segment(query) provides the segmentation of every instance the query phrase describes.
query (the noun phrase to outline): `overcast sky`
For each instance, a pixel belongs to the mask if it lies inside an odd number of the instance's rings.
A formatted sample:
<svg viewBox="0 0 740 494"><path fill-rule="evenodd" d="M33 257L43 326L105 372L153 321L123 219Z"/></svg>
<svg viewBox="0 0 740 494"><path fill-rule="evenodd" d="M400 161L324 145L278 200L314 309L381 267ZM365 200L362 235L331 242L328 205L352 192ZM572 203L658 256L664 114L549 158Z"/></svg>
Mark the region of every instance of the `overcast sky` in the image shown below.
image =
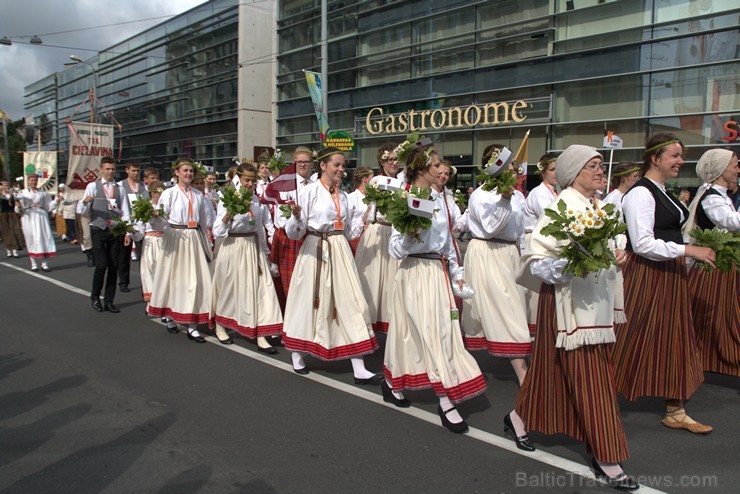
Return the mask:
<svg viewBox="0 0 740 494"><path fill-rule="evenodd" d="M25 116L23 105L24 87L64 68L64 63L69 61L69 54L75 54L86 60L99 51L157 24L166 21L166 17L151 19L157 17L178 14L205 2L205 0L0 0L0 38L7 36L14 42L12 46L0 45L0 108L5 110L14 121ZM28 44L33 35L38 35L43 41L42 45ZM128 24L105 27L100 26L124 22ZM71 30L75 32L51 34Z"/></svg>

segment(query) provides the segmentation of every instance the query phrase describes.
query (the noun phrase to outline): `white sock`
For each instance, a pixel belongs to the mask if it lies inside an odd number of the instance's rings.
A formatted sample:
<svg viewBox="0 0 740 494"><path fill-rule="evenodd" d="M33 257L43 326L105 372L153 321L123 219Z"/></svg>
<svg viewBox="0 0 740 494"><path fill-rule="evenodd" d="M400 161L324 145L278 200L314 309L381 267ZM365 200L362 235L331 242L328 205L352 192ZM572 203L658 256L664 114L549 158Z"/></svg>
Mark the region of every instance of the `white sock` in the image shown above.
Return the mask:
<svg viewBox="0 0 740 494"><path fill-rule="evenodd" d="M31 267L32 269L36 269L38 267L35 259L31 257L32 258L29 258L31 263Z"/></svg>
<svg viewBox="0 0 740 494"><path fill-rule="evenodd" d="M439 399L440 406L443 412L447 418L450 422L455 424L463 422L463 419L460 415L456 409L445 413L449 410L454 406L449 399L445 396L440 396Z"/></svg>
<svg viewBox="0 0 740 494"><path fill-rule="evenodd" d="M514 428L514 431L517 437L521 437L527 435L524 423L520 416L519 416L515 410L512 410L509 415L511 421Z"/></svg>
<svg viewBox="0 0 740 494"><path fill-rule="evenodd" d="M597 460L596 460L598 464L601 468L604 473L613 478L617 478L624 473L619 463L603 463Z"/></svg>
<svg viewBox="0 0 740 494"><path fill-rule="evenodd" d="M176 328L177 326L177 325L173 320L173 319L169 317L165 317L166 321L166 327L169 328Z"/></svg>
<svg viewBox="0 0 740 494"><path fill-rule="evenodd" d="M11 250L7 249L6 248L7 257L11 257L12 253Z"/></svg>
<svg viewBox="0 0 740 494"><path fill-rule="evenodd" d="M300 369L298 370L305 368L305 362L303 356L300 352L292 352L291 354L292 362L294 369Z"/></svg>
<svg viewBox="0 0 740 494"><path fill-rule="evenodd" d="M352 358L351 361L353 368L354 377L361 379L367 379L373 377L375 374L366 369L363 358Z"/></svg>
<svg viewBox="0 0 740 494"><path fill-rule="evenodd" d="M42 264L42 268L48 269L48 267L49 267L47 262L45 261L43 261Z"/></svg>
<svg viewBox="0 0 740 494"><path fill-rule="evenodd" d="M197 324L189 324L188 328L188 332L191 336L195 337L199 337L202 335L198 332L197 328Z"/></svg>
<svg viewBox="0 0 740 494"><path fill-rule="evenodd" d="M402 392L393 390L393 389L390 382L386 379L386 383L389 389L391 389L393 396L399 400L403 400L405 398Z"/></svg>
<svg viewBox="0 0 740 494"><path fill-rule="evenodd" d="M12 252L13 256L18 256L18 252L17 250L13 250Z"/></svg>

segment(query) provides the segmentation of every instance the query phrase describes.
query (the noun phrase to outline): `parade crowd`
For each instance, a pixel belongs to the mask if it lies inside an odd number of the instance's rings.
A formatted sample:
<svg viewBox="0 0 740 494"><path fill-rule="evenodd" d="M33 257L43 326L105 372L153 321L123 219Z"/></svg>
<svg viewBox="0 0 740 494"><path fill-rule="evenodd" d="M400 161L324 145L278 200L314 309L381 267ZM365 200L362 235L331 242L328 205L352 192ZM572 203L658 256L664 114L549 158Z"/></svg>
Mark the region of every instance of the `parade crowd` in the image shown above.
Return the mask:
<svg viewBox="0 0 740 494"><path fill-rule="evenodd" d="M238 215L229 211L216 187L216 173L204 173L198 163L184 157L173 163L173 181L162 183L156 168L141 170L137 163L126 164L126 178L115 183L116 163L112 158L101 159L101 178L88 185L80 201L68 201L62 191L55 199L37 188L36 173L28 174L25 189L13 193L5 182L2 191L2 236L9 258L25 248L33 270L51 271L49 261L56 253L48 213L64 214L69 240L80 245L94 271L90 298L94 311L119 313L114 301L116 290L128 291L132 251L138 260L147 315L161 318L170 334L185 330L190 341L205 343L202 331L213 331L222 345L232 344L234 333L255 341L258 352L275 354L278 340L290 354L295 373L309 374L312 360L350 361L356 385L380 385L385 402L409 408L406 390L431 389L439 399L438 414L444 427L458 434L469 428L456 406L485 392L486 381L471 351L481 351L510 361L521 388L503 421L520 450L536 450L526 431L567 435L586 444L595 474L617 489L632 490L640 487L620 466L630 456L619 408L618 392L629 400L650 396L665 399L663 426L696 434L710 434L712 427L691 418L683 407L710 371L740 377L740 280L736 266L726 272L713 268L718 255L712 248L695 244L689 234L695 227L740 233L740 213L735 202L739 173L737 155L726 149L709 149L699 160L695 170L703 184L686 205L665 188L683 166L684 144L672 134L655 134L646 143L643 163L620 163L613 167L608 195L603 157L595 148L574 144L558 155L545 154L536 165L543 182L526 195L515 188L502 192L483 183L471 191L462 207L446 184L457 171L424 142L380 147L376 167L358 166L352 174L353 192L342 191L346 161L340 149L295 149L290 187L280 189L280 205L261 202L272 182L286 181L267 156L241 161L227 176L229 187L254 192L248 210ZM568 242L550 235L556 211L575 215L599 229L611 208L612 203L627 230L608 243L614 264L576 277L563 254ZM431 226L401 233L379 202L363 201L369 190L430 190ZM133 221L133 202L148 198L154 209L148 222ZM364 355L384 350L384 369L376 374L365 366ZM505 146L491 143L480 158L483 166L495 162ZM464 234L471 236L463 259L458 243ZM117 231L118 221L131 222L133 229ZM574 223L568 233L576 239L581 227ZM387 333L381 350L376 333Z"/></svg>

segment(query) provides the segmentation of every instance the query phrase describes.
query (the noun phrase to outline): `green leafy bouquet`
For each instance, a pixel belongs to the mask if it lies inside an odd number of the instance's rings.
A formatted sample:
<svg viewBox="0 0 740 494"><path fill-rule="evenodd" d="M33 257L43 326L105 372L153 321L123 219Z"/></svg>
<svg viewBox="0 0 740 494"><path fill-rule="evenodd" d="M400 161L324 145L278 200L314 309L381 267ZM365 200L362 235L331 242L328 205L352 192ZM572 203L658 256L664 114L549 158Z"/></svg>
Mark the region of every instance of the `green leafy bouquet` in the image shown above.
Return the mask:
<svg viewBox="0 0 740 494"><path fill-rule="evenodd" d="M133 224L123 220L119 217L112 217L108 223L111 232L114 237L120 237L135 231Z"/></svg>
<svg viewBox="0 0 740 494"><path fill-rule="evenodd" d="M616 264L616 258L609 246L609 241L627 230L626 225L620 221L618 212L613 204L608 204L601 208L595 207L577 211L568 208L562 199L557 203L557 211L550 209L545 209L545 213L552 221L540 231L543 235L550 236L558 240L568 240L568 244L564 246L560 257L569 260L563 271L579 277L584 277L590 273L605 269Z"/></svg>
<svg viewBox="0 0 740 494"><path fill-rule="evenodd" d="M282 156L282 152L279 148L276 149L274 155L269 159L271 160L267 163L267 167L274 173L280 173L289 166L284 160Z"/></svg>
<svg viewBox="0 0 740 494"><path fill-rule="evenodd" d="M455 202L462 212L464 212L467 208L467 204L468 202L463 194L460 189L455 189L453 197Z"/></svg>
<svg viewBox="0 0 740 494"><path fill-rule="evenodd" d="M429 199L431 194L430 188L420 189L412 185L409 191L401 190L394 191L388 204L386 212L386 220L391 223L393 227L403 235L413 235L419 232L417 231L429 229L432 225L431 219L411 214L409 209L407 200L408 196L417 197L423 199ZM421 241L417 236L417 241Z"/></svg>
<svg viewBox="0 0 740 494"><path fill-rule="evenodd" d="M376 211L386 216L388 208L393 200L393 191L381 190L375 182L366 187L364 199L363 202L368 205L375 201Z"/></svg>
<svg viewBox="0 0 740 494"><path fill-rule="evenodd" d="M484 177L484 182L482 185L483 190L488 191L497 190L497 194L503 194L511 191L518 184L518 179L515 172L509 169L507 169L495 176L491 176L486 172L482 166L478 166L478 175Z"/></svg>
<svg viewBox="0 0 740 494"><path fill-rule="evenodd" d="M155 208L150 199L141 197L134 201L131 206L131 216L136 221L140 221L143 223L149 223L154 215ZM166 216L162 204L156 210L160 218L166 218Z"/></svg>
<svg viewBox="0 0 740 494"><path fill-rule="evenodd" d="M731 233L727 229L721 228L703 229L697 227L689 232L690 236L695 239L695 245L711 248L716 254L715 265L722 273L727 273L737 269L740 262L740 233ZM713 272L713 267L702 261L697 261L694 266L708 272Z"/></svg>
<svg viewBox="0 0 740 494"><path fill-rule="evenodd" d="M247 214L250 210L252 200L253 196L253 192L242 186L238 191L233 185L228 185L222 188L219 199L222 203L228 214L233 218L238 215Z"/></svg>

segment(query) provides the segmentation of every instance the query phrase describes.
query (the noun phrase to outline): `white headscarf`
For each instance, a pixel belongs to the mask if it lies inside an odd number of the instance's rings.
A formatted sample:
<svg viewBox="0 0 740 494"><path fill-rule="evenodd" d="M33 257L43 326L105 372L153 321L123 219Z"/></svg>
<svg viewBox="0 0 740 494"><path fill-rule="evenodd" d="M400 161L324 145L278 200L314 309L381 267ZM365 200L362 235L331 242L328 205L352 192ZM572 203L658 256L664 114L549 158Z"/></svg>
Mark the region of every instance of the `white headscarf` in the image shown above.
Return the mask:
<svg viewBox="0 0 740 494"><path fill-rule="evenodd" d="M575 144L568 147L563 153L558 156L556 163L556 178L559 186L564 189L573 183L576 177L583 167L592 159L596 157L604 158L595 148L588 146Z"/></svg>
<svg viewBox="0 0 740 494"><path fill-rule="evenodd" d="M682 230L685 240L689 232L695 228L696 224L696 212L705 193L724 172L729 165L731 160L734 155L732 151L724 149L710 149L703 154L697 163L696 170L698 177L702 179L703 183L699 188L696 193L693 200L689 206L689 217Z"/></svg>

